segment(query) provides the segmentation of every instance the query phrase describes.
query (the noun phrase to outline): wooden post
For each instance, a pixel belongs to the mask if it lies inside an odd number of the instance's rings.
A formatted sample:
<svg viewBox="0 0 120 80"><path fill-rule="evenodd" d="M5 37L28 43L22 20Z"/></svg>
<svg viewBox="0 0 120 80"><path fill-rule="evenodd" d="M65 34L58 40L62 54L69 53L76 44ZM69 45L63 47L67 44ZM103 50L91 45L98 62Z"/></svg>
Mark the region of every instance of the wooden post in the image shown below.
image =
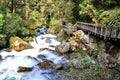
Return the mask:
<svg viewBox="0 0 120 80"><path fill-rule="evenodd" d="M111 25L110 29L110 33L109 38L111 38L112 30L113 27Z"/></svg>
<svg viewBox="0 0 120 80"><path fill-rule="evenodd" d="M100 36L101 38L103 34L103 27L101 27L101 31Z"/></svg>
<svg viewBox="0 0 120 80"><path fill-rule="evenodd" d="M104 40L106 40L106 38L107 28L105 28Z"/></svg>
<svg viewBox="0 0 120 80"><path fill-rule="evenodd" d="M97 27L95 25L95 34L97 34Z"/></svg>

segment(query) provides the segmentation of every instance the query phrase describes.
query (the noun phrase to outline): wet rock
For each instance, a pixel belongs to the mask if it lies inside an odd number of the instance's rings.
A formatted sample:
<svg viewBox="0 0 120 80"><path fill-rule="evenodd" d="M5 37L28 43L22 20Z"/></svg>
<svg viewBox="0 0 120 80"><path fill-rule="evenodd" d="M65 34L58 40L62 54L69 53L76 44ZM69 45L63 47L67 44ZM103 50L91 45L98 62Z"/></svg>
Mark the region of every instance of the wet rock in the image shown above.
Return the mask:
<svg viewBox="0 0 120 80"><path fill-rule="evenodd" d="M11 52L11 49L10 48L6 48L5 51L7 52Z"/></svg>
<svg viewBox="0 0 120 80"><path fill-rule="evenodd" d="M34 57L28 56L27 57L28 59L33 60L38 62L38 59Z"/></svg>
<svg viewBox="0 0 120 80"><path fill-rule="evenodd" d="M45 60L45 61L38 63L37 66L41 67L39 68L48 69L52 69L52 68L54 64L53 62L49 60Z"/></svg>
<svg viewBox="0 0 120 80"><path fill-rule="evenodd" d="M43 37L39 38L42 40L45 38Z"/></svg>
<svg viewBox="0 0 120 80"><path fill-rule="evenodd" d="M16 56L12 55L8 55L3 58L5 59L10 58L14 58Z"/></svg>
<svg viewBox="0 0 120 80"><path fill-rule="evenodd" d="M44 41L47 43L51 43L51 42L50 38L48 38Z"/></svg>
<svg viewBox="0 0 120 80"><path fill-rule="evenodd" d="M49 47L55 48L55 46L53 45L49 45Z"/></svg>
<svg viewBox="0 0 120 80"><path fill-rule="evenodd" d="M45 56L41 54L37 56L38 58L42 59L46 59L46 56Z"/></svg>
<svg viewBox="0 0 120 80"><path fill-rule="evenodd" d="M21 38L17 37L11 37L9 41L10 43L10 47L17 51L21 51L27 49L33 48L33 47L23 40Z"/></svg>
<svg viewBox="0 0 120 80"><path fill-rule="evenodd" d="M63 66L60 64L56 65L54 65L53 68L55 70L59 70L63 69Z"/></svg>
<svg viewBox="0 0 120 80"><path fill-rule="evenodd" d="M48 69L61 70L62 69L62 65L60 64L55 64L51 61L50 60L46 60L44 61L39 63L36 65L43 69Z"/></svg>
<svg viewBox="0 0 120 80"><path fill-rule="evenodd" d="M32 71L32 68L30 67L25 67L19 66L17 70L17 72L27 72Z"/></svg>
<svg viewBox="0 0 120 80"><path fill-rule="evenodd" d="M40 48L40 51L43 51L48 48Z"/></svg>

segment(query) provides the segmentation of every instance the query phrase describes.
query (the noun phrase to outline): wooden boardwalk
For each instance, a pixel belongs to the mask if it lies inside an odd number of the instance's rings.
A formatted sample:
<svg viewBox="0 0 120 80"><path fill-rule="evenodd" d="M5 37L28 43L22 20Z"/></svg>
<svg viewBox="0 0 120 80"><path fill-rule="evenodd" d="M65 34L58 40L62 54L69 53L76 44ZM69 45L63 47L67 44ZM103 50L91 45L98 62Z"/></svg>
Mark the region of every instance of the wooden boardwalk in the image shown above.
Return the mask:
<svg viewBox="0 0 120 80"><path fill-rule="evenodd" d="M105 26L101 26L93 24L81 22L77 22L75 25L75 28L76 26L77 30L81 30L80 29L88 33L89 34L97 36L104 39L105 40L112 40L116 41L120 40L120 27L115 27Z"/></svg>

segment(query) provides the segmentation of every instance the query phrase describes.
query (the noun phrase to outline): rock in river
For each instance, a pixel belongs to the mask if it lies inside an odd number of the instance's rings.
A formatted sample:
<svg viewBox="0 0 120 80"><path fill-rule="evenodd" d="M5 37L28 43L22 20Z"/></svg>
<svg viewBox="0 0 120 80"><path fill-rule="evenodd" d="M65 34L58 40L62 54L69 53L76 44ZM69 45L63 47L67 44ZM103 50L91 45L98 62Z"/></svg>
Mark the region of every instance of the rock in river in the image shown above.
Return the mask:
<svg viewBox="0 0 120 80"><path fill-rule="evenodd" d="M55 47L56 52L60 55L62 55L64 53L68 52L70 48L70 43L65 42Z"/></svg>
<svg viewBox="0 0 120 80"><path fill-rule="evenodd" d="M25 67L19 66L17 70L17 72L27 72L32 71L32 68L30 67Z"/></svg>
<svg viewBox="0 0 120 80"><path fill-rule="evenodd" d="M75 49L77 45L77 43L73 40L72 40L68 42L64 42L61 44L56 46L55 49L58 54L61 55L64 53L68 52L69 51L75 50Z"/></svg>
<svg viewBox="0 0 120 80"><path fill-rule="evenodd" d="M17 37L11 37L9 41L10 43L10 47L17 51L21 51L27 49L33 48L33 47L23 40L21 38Z"/></svg>

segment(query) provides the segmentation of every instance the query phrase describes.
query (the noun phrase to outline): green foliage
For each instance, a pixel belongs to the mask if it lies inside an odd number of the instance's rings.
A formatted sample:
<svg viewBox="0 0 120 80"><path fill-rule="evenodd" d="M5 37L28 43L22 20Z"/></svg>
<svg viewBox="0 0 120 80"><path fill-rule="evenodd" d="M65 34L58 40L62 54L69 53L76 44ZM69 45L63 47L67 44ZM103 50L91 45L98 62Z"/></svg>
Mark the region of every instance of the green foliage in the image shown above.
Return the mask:
<svg viewBox="0 0 120 80"><path fill-rule="evenodd" d="M51 23L50 28L50 29L54 30L54 33L58 33L60 31L61 27L60 25L60 21L53 18L53 20L52 18L50 25Z"/></svg>
<svg viewBox="0 0 120 80"><path fill-rule="evenodd" d="M98 17L98 21L103 25L114 26L120 26L120 22L119 24L120 20L120 9L118 8L114 8L116 9L107 10L100 14L99 19Z"/></svg>
<svg viewBox="0 0 120 80"><path fill-rule="evenodd" d="M1 13L0 15L0 32L2 32L2 28L4 21L3 19L3 15Z"/></svg>
<svg viewBox="0 0 120 80"><path fill-rule="evenodd" d="M7 42L6 41L6 35L2 34L0 34L0 46L5 46Z"/></svg>
<svg viewBox="0 0 120 80"><path fill-rule="evenodd" d="M0 45L3 46L6 44L6 40L4 39L6 39L6 35L1 33L3 32L3 30L4 18L3 20L4 16L0 13Z"/></svg>
<svg viewBox="0 0 120 80"><path fill-rule="evenodd" d="M4 6L1 6L0 9L0 11L4 9L5 9L5 11L2 11L0 14L0 35L3 37L0 37L1 41L1 43L2 43L4 44L0 44L0 46L4 46L9 43L6 42L8 42L10 37L15 35L20 37L24 36L29 35L29 30L24 27L24 21L23 20L18 14L14 13L10 13L8 9L7 8L6 10Z"/></svg>
<svg viewBox="0 0 120 80"><path fill-rule="evenodd" d="M85 14L92 16L91 17L93 16L93 11L92 13L93 9L93 5L91 3L92 0L85 0L80 4L79 5L81 10L80 11L80 15L84 15L82 14L86 15Z"/></svg>
<svg viewBox="0 0 120 80"><path fill-rule="evenodd" d="M98 23L102 25L115 26L120 26L120 17L119 19L120 15L120 8L117 6L120 5L120 3L116 0L112 1L114 0L83 0L85 1L81 1L83 2L79 4L80 10L79 15L80 13L81 18L84 18L80 20L82 20L86 22L90 22L98 24Z"/></svg>
<svg viewBox="0 0 120 80"><path fill-rule="evenodd" d="M44 25L45 23L45 18L41 17L42 15L41 16L37 10L33 10L33 12L32 10L29 17L29 21L28 26L29 24L30 28L35 29L37 25L39 25L43 23Z"/></svg>
<svg viewBox="0 0 120 80"><path fill-rule="evenodd" d="M45 25L48 27L49 27L55 31L55 33L59 31L60 27L60 18L64 18L68 21L72 22L73 17L73 13L72 9L74 8L74 4L71 0L65 1L67 0L49 0L43 1L45 0L38 0L40 1L36 0L29 0L28 2L27 0L29 11L29 21L28 23L30 28L34 28L34 29L38 27L36 26Z"/></svg>
<svg viewBox="0 0 120 80"><path fill-rule="evenodd" d="M21 35L25 36L23 35L28 35L29 33L24 26L24 23L22 19L19 15L12 13L13 14L10 13L5 16L5 21L3 29L3 33L7 35L8 35L8 37L15 35L20 35L23 36Z"/></svg>

